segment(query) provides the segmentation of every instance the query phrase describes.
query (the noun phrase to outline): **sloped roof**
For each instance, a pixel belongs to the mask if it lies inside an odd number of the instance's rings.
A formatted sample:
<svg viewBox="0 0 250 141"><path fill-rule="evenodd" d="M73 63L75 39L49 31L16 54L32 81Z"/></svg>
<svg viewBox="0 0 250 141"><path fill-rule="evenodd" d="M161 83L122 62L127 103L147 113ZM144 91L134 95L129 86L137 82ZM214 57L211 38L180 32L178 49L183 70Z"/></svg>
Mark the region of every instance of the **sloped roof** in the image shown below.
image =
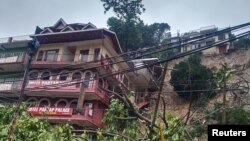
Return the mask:
<svg viewBox="0 0 250 141"><path fill-rule="evenodd" d="M62 30L68 28L72 29L72 31L84 30L87 29L91 28L93 29L97 29L96 26L91 23L86 23L88 24L82 23L75 23L67 24L61 17L53 26L49 26L47 27L41 28L38 26L37 26L35 34L41 34L48 33L48 31L51 33L63 32L67 32L67 30Z"/></svg>

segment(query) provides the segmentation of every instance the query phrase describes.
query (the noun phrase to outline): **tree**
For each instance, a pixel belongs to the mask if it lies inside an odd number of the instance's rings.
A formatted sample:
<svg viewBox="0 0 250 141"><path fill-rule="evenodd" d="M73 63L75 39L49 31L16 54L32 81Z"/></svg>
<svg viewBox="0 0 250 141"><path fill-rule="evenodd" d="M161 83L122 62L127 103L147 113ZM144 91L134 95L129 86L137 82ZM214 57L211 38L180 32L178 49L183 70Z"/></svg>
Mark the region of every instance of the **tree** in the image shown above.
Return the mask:
<svg viewBox="0 0 250 141"><path fill-rule="evenodd" d="M119 141L125 139L127 140L136 139L139 134L138 133L138 127L139 123L138 119L133 117L128 117L130 116L128 110L119 100L115 99L114 98L111 102L103 120L106 126L104 128L100 129L99 130L97 137L98 140ZM112 136L108 136L104 134L110 133L115 134Z"/></svg>
<svg viewBox="0 0 250 141"><path fill-rule="evenodd" d="M190 100L194 100L200 98L208 98L214 95L215 94L213 90L216 88L216 84L213 80L213 74L211 70L202 65L201 64L200 54L196 54L191 56L187 59L174 66L174 71L171 72L171 78L170 82L173 87L174 87L174 91L177 91L178 95L183 98Z"/></svg>
<svg viewBox="0 0 250 141"><path fill-rule="evenodd" d="M166 23L154 23L150 25L144 25L142 33L142 37L143 41L141 45L142 47L158 45L159 44L165 39L170 36L169 32L166 32L170 30L170 26Z"/></svg>
<svg viewBox="0 0 250 141"><path fill-rule="evenodd" d="M142 33L143 23L141 22L137 24L134 22L129 21L125 22L123 20L113 17L112 17L108 19L107 23L110 30L115 32L118 38L123 51L127 52L128 51L133 50L137 50L142 42Z"/></svg>
<svg viewBox="0 0 250 141"><path fill-rule="evenodd" d="M229 124L242 124L240 125L249 124L250 122L250 114L249 110L246 110L242 107L237 107L235 108L228 108L224 111L226 111L226 115L229 115L226 118L226 123ZM206 116L206 119L210 125L211 124L210 120L211 121L213 121L216 123L211 123L213 124L221 124L222 113L220 109L224 108L223 107L223 104L219 103L214 103L213 105L207 108L206 107L205 114L209 116Z"/></svg>
<svg viewBox="0 0 250 141"><path fill-rule="evenodd" d="M109 18L107 22L109 29L115 32L118 38L123 51L127 52L128 51L133 51L142 48L150 46L159 45L165 38L169 36L169 34L170 26L166 23L154 23L150 25L145 25L143 21L141 20L139 16L145 11L144 5L142 4L142 0L131 0L127 1L121 0L100 0L104 3L103 4L105 11L104 10L105 13L110 10L113 10L117 17L113 17Z"/></svg>
<svg viewBox="0 0 250 141"><path fill-rule="evenodd" d="M214 75L217 81L216 82L217 86L222 90L223 96L223 107L224 107L222 111L223 111L222 114L222 124L226 124L226 95L227 89L226 91L227 87L226 84L228 80L232 77L233 74L228 67L227 64L223 64L221 69L217 71L216 71Z"/></svg>
<svg viewBox="0 0 250 141"><path fill-rule="evenodd" d="M238 40L233 43L234 47L234 48L238 49L236 48L250 48L250 35L249 37L243 38L242 38Z"/></svg>
<svg viewBox="0 0 250 141"><path fill-rule="evenodd" d="M112 17L110 18L109 18L107 23L110 30L114 31L116 34L118 38L123 51L127 51L136 50L140 48L149 47L157 45L159 45L165 41L163 40L167 38L170 36L169 29L170 31L170 26L166 23L154 23L150 25L145 25L142 20L138 23L130 22L124 22L118 18Z"/></svg>
<svg viewBox="0 0 250 141"><path fill-rule="evenodd" d="M111 9L113 10L119 19L125 22L131 22L131 21L135 22L140 21L139 15L141 15L145 10L143 3L142 5L142 0L108 0L101 0L102 3L103 1L103 6L105 10L104 13L105 13Z"/></svg>
<svg viewBox="0 0 250 141"><path fill-rule="evenodd" d="M18 116L17 121L17 126L15 129L14 134L15 135L11 138L16 141L24 141L22 140L29 141L43 141L47 140L54 141L80 141L82 137L75 137L73 133L72 132L72 128L69 124L63 125L59 125L53 126L46 121L42 121L35 117L30 116L26 111L26 109L24 105L23 105L20 110L20 116ZM8 136L8 131L10 130L11 120L12 122L12 117L15 111L16 107L5 107L0 105L0 141L6 141Z"/></svg>

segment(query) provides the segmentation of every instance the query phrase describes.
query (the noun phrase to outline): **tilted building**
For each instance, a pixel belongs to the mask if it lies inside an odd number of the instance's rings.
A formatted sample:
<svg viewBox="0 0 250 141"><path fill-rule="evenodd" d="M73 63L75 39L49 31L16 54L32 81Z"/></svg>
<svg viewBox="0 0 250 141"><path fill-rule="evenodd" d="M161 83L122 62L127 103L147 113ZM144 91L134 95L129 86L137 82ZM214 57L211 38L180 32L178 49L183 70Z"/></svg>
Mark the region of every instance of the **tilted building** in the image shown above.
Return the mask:
<svg viewBox="0 0 250 141"><path fill-rule="evenodd" d="M133 92L133 97L130 99L140 108L148 105L150 101L150 94L157 89L158 81L162 71L160 65L156 65L134 71L123 71L130 70L134 67L157 61L157 58L147 59L140 59L127 61L121 56L122 51L115 33L106 29L98 28L91 23L84 24L80 23L67 24L62 18L52 26L41 28L37 27L34 35L31 35L32 38L39 41L40 45L36 52L32 57L31 69L29 70L28 79L24 92L25 96L25 100L29 105L28 112L33 115L41 119L47 119L52 123L68 123L76 127L88 127L95 128L103 126L102 119L109 104L112 97L114 97L113 92L120 94L124 93L123 89ZM18 91L14 94L18 95L21 87L22 81L18 81Z"/></svg>

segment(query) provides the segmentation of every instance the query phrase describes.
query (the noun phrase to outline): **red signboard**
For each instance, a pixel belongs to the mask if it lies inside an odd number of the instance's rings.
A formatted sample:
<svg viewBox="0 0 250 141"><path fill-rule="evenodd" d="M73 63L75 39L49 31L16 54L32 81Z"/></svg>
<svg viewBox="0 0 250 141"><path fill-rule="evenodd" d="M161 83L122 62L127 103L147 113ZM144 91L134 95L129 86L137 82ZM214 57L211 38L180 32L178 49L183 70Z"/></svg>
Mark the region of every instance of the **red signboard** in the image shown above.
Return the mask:
<svg viewBox="0 0 250 141"><path fill-rule="evenodd" d="M59 116L68 116L72 115L73 111L73 109L71 108L58 108L42 107L29 107L27 111L32 114L35 115L45 115L54 116L52 115Z"/></svg>

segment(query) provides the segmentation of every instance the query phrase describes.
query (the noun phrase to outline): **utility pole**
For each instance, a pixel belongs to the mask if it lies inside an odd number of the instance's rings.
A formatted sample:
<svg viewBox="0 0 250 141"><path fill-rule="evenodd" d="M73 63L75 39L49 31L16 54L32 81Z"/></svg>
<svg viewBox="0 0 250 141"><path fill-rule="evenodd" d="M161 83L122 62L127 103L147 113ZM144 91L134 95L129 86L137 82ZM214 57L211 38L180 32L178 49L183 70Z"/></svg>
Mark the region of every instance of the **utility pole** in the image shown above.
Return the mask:
<svg viewBox="0 0 250 141"><path fill-rule="evenodd" d="M80 91L77 104L77 112L80 112L83 108L84 101L85 97L84 86L84 82L81 82L80 85Z"/></svg>
<svg viewBox="0 0 250 141"><path fill-rule="evenodd" d="M160 86L157 97L156 102L156 104L154 108L154 112L151 124L150 126L151 126L152 131L150 131L150 136L152 136L152 134L155 123L157 116L158 109L160 101L160 99L164 83L167 70L167 65L168 67L167 63L165 63L163 73L162 78L160 82Z"/></svg>
<svg viewBox="0 0 250 141"><path fill-rule="evenodd" d="M36 49L38 48L40 44L39 43L36 39L37 38L33 39L33 41L28 43L28 60L27 65L25 69L24 75L21 87L19 99L18 98L16 109L14 114L13 117L12 121L8 135L7 141L12 141L12 137L13 137L16 126L16 122L17 118L19 115L21 105L25 97L25 94L24 93L27 81L29 70L31 66L32 58Z"/></svg>

